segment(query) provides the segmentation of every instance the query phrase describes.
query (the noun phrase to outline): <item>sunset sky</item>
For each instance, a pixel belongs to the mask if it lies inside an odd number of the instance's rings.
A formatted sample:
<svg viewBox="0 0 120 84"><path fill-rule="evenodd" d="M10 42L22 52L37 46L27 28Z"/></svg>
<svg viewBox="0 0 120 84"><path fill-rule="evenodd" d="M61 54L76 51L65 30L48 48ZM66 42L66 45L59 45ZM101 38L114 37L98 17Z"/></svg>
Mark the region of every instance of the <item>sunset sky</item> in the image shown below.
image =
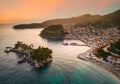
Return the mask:
<svg viewBox="0 0 120 84"><path fill-rule="evenodd" d="M64 18L76 16L88 13L93 14L99 14L103 15L109 13L110 13L119 9L120 9L120 0L0 0L0 23L4 23L21 22L41 22L45 20L59 18Z"/></svg>

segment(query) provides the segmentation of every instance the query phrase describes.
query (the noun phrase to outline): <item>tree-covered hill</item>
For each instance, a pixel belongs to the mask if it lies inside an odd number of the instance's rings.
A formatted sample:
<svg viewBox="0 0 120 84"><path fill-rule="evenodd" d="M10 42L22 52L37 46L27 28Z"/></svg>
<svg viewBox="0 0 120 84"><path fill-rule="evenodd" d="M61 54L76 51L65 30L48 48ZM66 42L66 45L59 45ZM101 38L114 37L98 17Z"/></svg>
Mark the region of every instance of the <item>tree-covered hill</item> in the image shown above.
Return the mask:
<svg viewBox="0 0 120 84"><path fill-rule="evenodd" d="M62 38L68 33L64 32L64 29L62 25L52 25L46 28L42 31L41 30L40 36L47 38Z"/></svg>

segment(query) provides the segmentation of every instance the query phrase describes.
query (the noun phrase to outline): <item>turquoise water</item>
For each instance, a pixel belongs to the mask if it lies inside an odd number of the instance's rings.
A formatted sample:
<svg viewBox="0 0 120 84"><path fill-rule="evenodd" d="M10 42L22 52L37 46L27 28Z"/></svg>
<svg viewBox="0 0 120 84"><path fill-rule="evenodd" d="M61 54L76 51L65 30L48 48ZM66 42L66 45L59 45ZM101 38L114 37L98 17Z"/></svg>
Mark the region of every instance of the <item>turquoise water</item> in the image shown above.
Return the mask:
<svg viewBox="0 0 120 84"><path fill-rule="evenodd" d="M66 46L62 45L62 42L65 41L69 41L69 40L47 40L40 37L39 38L39 34L42 29L32 29L16 30L12 29L12 28L9 24L9 26L4 25L6 26L0 26L0 84L119 84L115 78L108 72L100 67L89 62L83 61L77 58L77 55L86 51L90 48L86 46ZM47 67L39 70L37 71L33 70L32 66L31 65L26 63L24 64L17 64L17 61L21 59L22 57L23 56L19 56L14 53L5 54L4 51L5 47L8 46L14 46L14 44L19 40L29 44L33 43L36 46L34 47L38 47L40 45L51 48L53 51L53 61L50 66ZM74 40L70 40L70 43L71 42L75 42ZM82 42L77 41L77 42L82 43Z"/></svg>

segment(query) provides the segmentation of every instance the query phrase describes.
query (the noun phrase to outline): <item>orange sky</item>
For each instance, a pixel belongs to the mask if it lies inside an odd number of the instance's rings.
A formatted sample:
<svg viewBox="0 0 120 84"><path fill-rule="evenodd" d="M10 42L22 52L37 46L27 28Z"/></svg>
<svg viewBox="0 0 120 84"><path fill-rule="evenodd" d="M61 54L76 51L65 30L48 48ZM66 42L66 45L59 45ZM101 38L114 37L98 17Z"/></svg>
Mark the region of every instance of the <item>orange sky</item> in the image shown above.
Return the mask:
<svg viewBox="0 0 120 84"><path fill-rule="evenodd" d="M23 21L32 21L33 19L33 23L35 21L42 21L53 18L70 17L87 13L97 14L96 13L104 14L108 12L108 13L114 11L116 10L114 9L119 9L120 7L120 0L0 0L0 23L10 22Z"/></svg>

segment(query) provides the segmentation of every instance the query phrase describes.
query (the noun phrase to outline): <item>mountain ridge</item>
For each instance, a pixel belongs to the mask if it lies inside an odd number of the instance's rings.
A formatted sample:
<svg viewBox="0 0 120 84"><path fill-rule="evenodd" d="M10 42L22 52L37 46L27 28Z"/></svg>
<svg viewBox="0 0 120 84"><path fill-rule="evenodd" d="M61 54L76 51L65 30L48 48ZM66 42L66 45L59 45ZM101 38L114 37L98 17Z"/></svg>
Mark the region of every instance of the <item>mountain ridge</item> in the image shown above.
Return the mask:
<svg viewBox="0 0 120 84"><path fill-rule="evenodd" d="M59 25L57 24L65 25L63 24L72 25L77 25L77 24L81 25L90 23L94 23L103 21L107 24L108 23L113 23L113 25L120 25L119 23L120 21L119 17L120 19L120 9L118 10L108 14L104 15L100 16L102 15L97 15L85 14L80 16L68 18L58 19L53 19L45 21L41 23L36 23L26 24L22 24L16 25L12 28L16 29L20 29L33 28L40 28L47 27L51 25Z"/></svg>

